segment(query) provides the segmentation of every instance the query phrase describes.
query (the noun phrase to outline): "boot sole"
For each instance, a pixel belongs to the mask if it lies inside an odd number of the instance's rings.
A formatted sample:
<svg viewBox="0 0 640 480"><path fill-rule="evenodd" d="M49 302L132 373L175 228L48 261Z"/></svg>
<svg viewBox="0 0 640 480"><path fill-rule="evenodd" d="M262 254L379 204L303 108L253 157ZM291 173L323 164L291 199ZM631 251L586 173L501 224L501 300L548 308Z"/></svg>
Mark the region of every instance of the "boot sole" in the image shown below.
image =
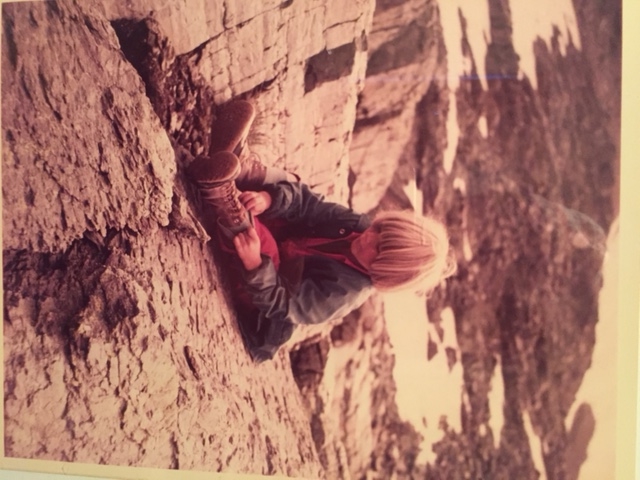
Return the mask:
<svg viewBox="0 0 640 480"><path fill-rule="evenodd" d="M222 183L234 180L240 173L241 167L238 157L230 152L219 152L211 157L201 156L197 157L189 166L187 170L187 174L191 180L204 187L213 187Z"/></svg>
<svg viewBox="0 0 640 480"><path fill-rule="evenodd" d="M219 111L216 119L212 126L210 140L209 157L219 152L232 152L238 156L240 155L252 124L255 118L255 109L252 104L244 100L235 100L221 107Z"/></svg>

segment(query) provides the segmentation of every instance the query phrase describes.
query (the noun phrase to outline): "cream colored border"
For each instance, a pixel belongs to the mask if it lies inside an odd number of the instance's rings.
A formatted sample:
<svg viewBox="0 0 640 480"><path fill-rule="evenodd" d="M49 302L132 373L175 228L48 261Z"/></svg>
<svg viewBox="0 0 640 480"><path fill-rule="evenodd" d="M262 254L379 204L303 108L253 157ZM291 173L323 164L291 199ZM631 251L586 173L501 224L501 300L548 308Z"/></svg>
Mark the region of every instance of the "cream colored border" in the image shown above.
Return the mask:
<svg viewBox="0 0 640 480"><path fill-rule="evenodd" d="M636 26L640 18L640 2L636 0L623 0L623 55L621 185L619 292L617 376L617 436L616 480L636 479L636 454L639 450L636 438L638 395L638 325L640 321L640 184L640 165L638 161L640 154L640 38ZM226 479L287 478L189 471L177 471L146 468L123 467L9 458L2 456L0 460L0 470L14 470L60 474L71 480L77 475L105 478L144 479L185 479L185 474L194 479ZM4 404L0 401L1 424L4 429ZM4 435L0 435L0 451L4 453ZM4 384L4 370L0 369L1 391ZM2 341L0 343L0 358L4 358ZM8 478L0 471L0 478Z"/></svg>
<svg viewBox="0 0 640 480"><path fill-rule="evenodd" d="M640 18L640 3L636 0L623 0L623 47L622 51L623 67L622 87L621 190L619 291L617 377L617 392L616 479L636 479L637 445L636 429L637 423L638 391L638 340L640 273L640 187L637 182L640 177L640 166L637 161L640 150L640 104L639 100L640 68L640 53L637 23Z"/></svg>

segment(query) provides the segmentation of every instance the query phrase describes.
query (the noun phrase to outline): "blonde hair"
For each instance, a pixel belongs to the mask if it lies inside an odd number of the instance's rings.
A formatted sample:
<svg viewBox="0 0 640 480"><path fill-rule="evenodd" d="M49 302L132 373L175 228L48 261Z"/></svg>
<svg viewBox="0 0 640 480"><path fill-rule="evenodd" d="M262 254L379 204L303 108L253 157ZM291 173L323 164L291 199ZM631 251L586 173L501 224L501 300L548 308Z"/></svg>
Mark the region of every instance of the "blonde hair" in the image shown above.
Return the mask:
<svg viewBox="0 0 640 480"><path fill-rule="evenodd" d="M455 273L456 265L450 246L448 233L443 223L432 217L424 217L410 211L388 211L377 215L370 228L379 234L378 252L371 265L369 271L374 286L381 291L391 291L412 286L424 294L432 290L442 281Z"/></svg>

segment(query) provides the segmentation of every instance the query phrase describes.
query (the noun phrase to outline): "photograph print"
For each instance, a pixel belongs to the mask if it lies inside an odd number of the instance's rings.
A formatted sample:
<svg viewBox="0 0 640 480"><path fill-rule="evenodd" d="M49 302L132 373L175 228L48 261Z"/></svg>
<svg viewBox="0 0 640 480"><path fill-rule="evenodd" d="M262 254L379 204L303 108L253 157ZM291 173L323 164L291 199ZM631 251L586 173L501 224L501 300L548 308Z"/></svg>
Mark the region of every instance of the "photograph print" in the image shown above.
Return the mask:
<svg viewBox="0 0 640 480"><path fill-rule="evenodd" d="M621 102L621 0L353 0L290 0L191 2L176 0L49 0L2 3L3 400L4 460L47 460L53 465L107 466L325 479L612 479L616 468L616 382ZM132 468L117 475L137 479Z"/></svg>

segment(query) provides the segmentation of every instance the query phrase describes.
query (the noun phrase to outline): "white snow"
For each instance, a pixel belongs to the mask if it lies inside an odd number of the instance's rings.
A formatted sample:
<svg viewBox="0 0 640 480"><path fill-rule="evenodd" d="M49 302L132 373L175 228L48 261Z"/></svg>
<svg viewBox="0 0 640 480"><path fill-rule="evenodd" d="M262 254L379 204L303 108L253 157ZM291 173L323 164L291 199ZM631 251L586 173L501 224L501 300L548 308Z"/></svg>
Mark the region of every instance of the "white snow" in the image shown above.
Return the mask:
<svg viewBox="0 0 640 480"><path fill-rule="evenodd" d="M467 262L471 261L473 257L473 250L472 250L469 238L468 231L465 230L464 234L463 235L463 253L464 257Z"/></svg>
<svg viewBox="0 0 640 480"><path fill-rule="evenodd" d="M439 352L431 361L427 361L427 340L428 322L426 312L425 298L411 293L401 292L384 294L385 315L387 319L387 327L395 354L394 378L397 388L396 400L401 418L411 422L417 430L424 438L421 453L417 462L435 462L435 456L430 447L442 438L442 431L438 428L441 416L445 417L450 428L460 431L460 408L463 383L461 365L459 361L449 372L446 355L444 351L445 346L449 346L458 351L453 314L450 309L444 312L442 326L444 330L443 342L438 345ZM438 342L440 338L432 336L432 340Z"/></svg>
<svg viewBox="0 0 640 480"><path fill-rule="evenodd" d="M459 190L464 196L466 193L466 184L465 180L459 177L456 177L453 182L453 188Z"/></svg>
<svg viewBox="0 0 640 480"><path fill-rule="evenodd" d="M454 93L450 93L449 109L447 119L447 142L444 154L443 163L443 167L446 173L450 174L452 170L457 148L457 140L459 136L459 129L457 123L457 106Z"/></svg>
<svg viewBox="0 0 640 480"><path fill-rule="evenodd" d="M459 8L467 20L467 36L472 47L478 76L485 90L487 86L484 64L484 59L486 55L486 46L485 37L489 31L489 23L488 2L476 0L446 0L439 4L445 42L447 50L448 73L447 78L450 91L449 110L447 121L447 145L444 155L444 171L451 174L456 151L459 132L457 121L457 109L455 93L459 86L461 76L467 76L471 74L471 60L463 57L460 45L462 33L458 12Z"/></svg>
<svg viewBox="0 0 640 480"><path fill-rule="evenodd" d="M539 437L537 437L533 429L529 414L525 411L523 414L523 419L525 430L527 433L529 440L530 449L532 453L532 457L535 468L540 474L540 480L546 480L547 477L542 454L543 446Z"/></svg>
<svg viewBox="0 0 640 480"><path fill-rule="evenodd" d="M504 404L504 386L502 374L502 363L499 359L494 370L492 381L489 397L489 404L490 414L489 425L492 430L494 438L494 446L497 448L499 444L501 430L504 424L504 414L503 410Z"/></svg>
<svg viewBox="0 0 640 480"><path fill-rule="evenodd" d="M423 197L423 192L417 189L416 182L415 180L411 180L406 186L404 186L403 190L408 199L410 200L413 207L416 212L422 213Z"/></svg>
<svg viewBox="0 0 640 480"><path fill-rule="evenodd" d="M571 0L538 0L534 2L525 0L510 2L512 18L514 48L520 57L520 71L529 78L534 88L538 88L535 73L535 59L533 53L533 43L537 37L543 38L550 49L550 40L553 34L553 25L557 26L561 34L559 45L562 54L566 54L566 47L569 43L569 35L575 47L580 48L580 40L575 13Z"/></svg>
<svg viewBox="0 0 640 480"><path fill-rule="evenodd" d="M485 115L482 115L478 120L478 128L482 136L485 140L488 136L488 128L487 119Z"/></svg>
<svg viewBox="0 0 640 480"><path fill-rule="evenodd" d="M487 90L487 84L484 63L486 55L487 45L485 40L489 34L489 18L488 1L472 0L448 0L439 3L445 42L447 49L448 75L448 84L450 89L455 92L459 86L459 77L471 75L471 66L470 59L465 59L462 54L461 46L462 31L458 12L459 8L467 21L467 37L472 47L474 57L476 64L477 73L484 89Z"/></svg>

